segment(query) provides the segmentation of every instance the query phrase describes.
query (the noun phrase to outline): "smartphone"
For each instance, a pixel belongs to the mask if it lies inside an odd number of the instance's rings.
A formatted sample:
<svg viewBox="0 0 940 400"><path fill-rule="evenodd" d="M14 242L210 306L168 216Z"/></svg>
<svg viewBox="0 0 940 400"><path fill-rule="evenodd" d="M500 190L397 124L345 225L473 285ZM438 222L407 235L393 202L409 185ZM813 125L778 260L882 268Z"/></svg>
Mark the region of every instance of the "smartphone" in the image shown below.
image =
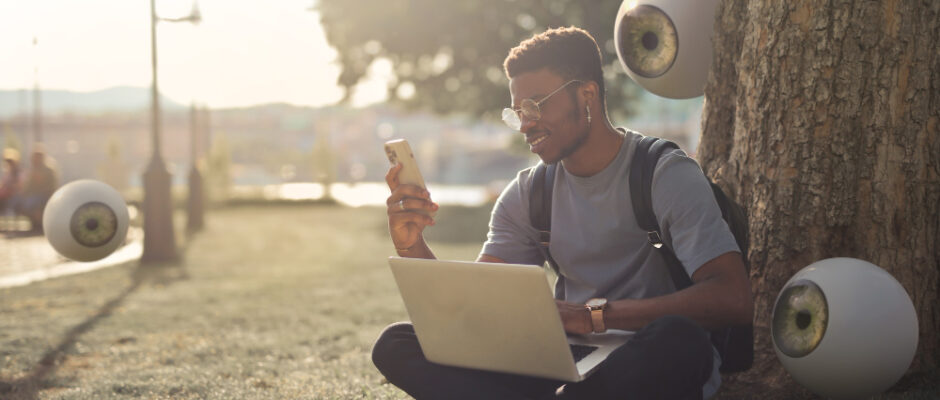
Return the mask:
<svg viewBox="0 0 940 400"><path fill-rule="evenodd" d="M405 139L395 139L385 143L384 148L390 164L394 166L397 162L403 165L398 176L400 183L416 185L426 190L426 186L413 153L408 143ZM436 213L421 211L433 217Z"/></svg>

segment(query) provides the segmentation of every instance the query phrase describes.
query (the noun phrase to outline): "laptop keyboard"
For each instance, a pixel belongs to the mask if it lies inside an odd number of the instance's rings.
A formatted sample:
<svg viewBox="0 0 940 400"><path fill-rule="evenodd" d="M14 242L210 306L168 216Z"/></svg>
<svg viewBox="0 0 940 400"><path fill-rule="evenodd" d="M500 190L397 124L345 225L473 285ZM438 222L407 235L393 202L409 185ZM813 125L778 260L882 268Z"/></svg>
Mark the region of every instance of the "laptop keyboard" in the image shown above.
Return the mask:
<svg viewBox="0 0 940 400"><path fill-rule="evenodd" d="M599 348L596 346L585 345L573 344L569 344L573 356L576 363L578 362Z"/></svg>

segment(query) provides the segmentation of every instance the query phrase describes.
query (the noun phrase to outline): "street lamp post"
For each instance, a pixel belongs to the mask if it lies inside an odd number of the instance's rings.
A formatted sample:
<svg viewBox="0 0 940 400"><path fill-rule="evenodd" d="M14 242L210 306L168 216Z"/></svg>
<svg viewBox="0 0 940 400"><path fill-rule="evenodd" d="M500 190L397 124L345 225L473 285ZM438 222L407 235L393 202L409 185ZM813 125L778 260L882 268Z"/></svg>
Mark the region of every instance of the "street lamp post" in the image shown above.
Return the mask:
<svg viewBox="0 0 940 400"><path fill-rule="evenodd" d="M34 103L33 140L34 144L43 142L42 133L42 128L41 93L39 83L39 71L38 60L34 69ZM33 42L34 49L38 46L38 40L34 35ZM38 50L34 52L38 55Z"/></svg>
<svg viewBox="0 0 940 400"><path fill-rule="evenodd" d="M191 14L187 17L175 19L160 19L156 14L155 0L150 0L151 18L152 93L152 113L151 118L152 152L151 160L143 175L144 189L143 211L144 219L144 241L141 263L171 262L178 259L176 248L172 217L171 178L161 154L161 129L157 63L156 24L161 20L171 22L190 22L197 24L202 19L195 3Z"/></svg>
<svg viewBox="0 0 940 400"><path fill-rule="evenodd" d="M194 104L191 106L190 121L190 146L191 168L189 174L189 194L187 212L187 231L192 232L199 231L204 227L204 223L202 177L198 168L198 146L201 136L205 134L208 126L208 111L204 112Z"/></svg>

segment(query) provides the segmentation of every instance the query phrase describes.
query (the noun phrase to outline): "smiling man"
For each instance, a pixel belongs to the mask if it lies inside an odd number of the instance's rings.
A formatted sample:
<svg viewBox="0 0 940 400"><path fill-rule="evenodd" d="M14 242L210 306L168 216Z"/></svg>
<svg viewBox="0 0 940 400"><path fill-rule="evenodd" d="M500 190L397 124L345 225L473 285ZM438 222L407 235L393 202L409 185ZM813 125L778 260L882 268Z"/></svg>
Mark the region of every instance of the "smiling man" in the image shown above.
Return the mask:
<svg viewBox="0 0 940 400"><path fill-rule="evenodd" d="M550 251L558 267L557 304L566 331L577 335L613 329L637 331L632 340L615 351L589 379L575 383L442 366L426 361L410 324L401 322L385 329L373 348L373 362L389 381L416 398L634 398L699 399L713 395L720 384L720 357L710 343L706 329L751 323L753 306L748 277L736 243L714 199L709 184L697 163L677 149L663 155L656 167L652 186L653 208L665 238L692 279L694 285L676 292L664 260L651 248L632 211L629 181L630 165L640 134L614 128L607 119L600 49L593 38L584 30L572 27L549 30L526 40L511 50L504 63L513 103L502 114L508 126L521 132L533 152L546 164L558 164L553 187L552 237ZM538 245L539 233L529 220L529 197L534 167L521 171L501 195L492 213L489 234L477 261L543 265L546 260ZM392 193L388 199L389 231L401 257L435 258L421 233L434 220L418 211L438 209L425 190L397 182L398 167L393 167L386 177Z"/></svg>

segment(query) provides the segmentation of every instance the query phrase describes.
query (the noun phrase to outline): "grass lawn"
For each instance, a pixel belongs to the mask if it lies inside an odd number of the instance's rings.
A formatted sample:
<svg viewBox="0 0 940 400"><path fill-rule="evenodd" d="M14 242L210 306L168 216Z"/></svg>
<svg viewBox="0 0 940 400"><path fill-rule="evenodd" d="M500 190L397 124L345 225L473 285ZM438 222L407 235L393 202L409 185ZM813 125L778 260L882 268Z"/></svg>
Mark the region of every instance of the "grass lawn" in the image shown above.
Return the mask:
<svg viewBox="0 0 940 400"><path fill-rule="evenodd" d="M136 263L0 291L0 398L405 398L404 394L382 380L368 356L372 342L388 323L408 319L385 259L394 252L387 235L384 209L329 206L286 206L278 207L244 207L215 210L207 218L207 229L189 241L184 263L177 267L138 269ZM437 225L426 232L440 258L474 259L485 236L489 208L442 209Z"/></svg>
<svg viewBox="0 0 940 400"><path fill-rule="evenodd" d="M207 216L207 229L187 242L184 261L177 266L138 268L136 262L103 270L40 282L24 287L0 289L0 399L32 399L169 398L174 399L405 398L404 393L384 382L368 356L373 341L388 323L408 319L385 259L394 252L386 232L385 209L313 205L305 206L251 206L214 210ZM469 260L475 258L486 233L489 207L467 208L451 207L440 210L438 224L425 232L440 258ZM890 393L877 399L937 399L936 372L907 383L900 393ZM785 398L790 395L762 393L754 397Z"/></svg>

